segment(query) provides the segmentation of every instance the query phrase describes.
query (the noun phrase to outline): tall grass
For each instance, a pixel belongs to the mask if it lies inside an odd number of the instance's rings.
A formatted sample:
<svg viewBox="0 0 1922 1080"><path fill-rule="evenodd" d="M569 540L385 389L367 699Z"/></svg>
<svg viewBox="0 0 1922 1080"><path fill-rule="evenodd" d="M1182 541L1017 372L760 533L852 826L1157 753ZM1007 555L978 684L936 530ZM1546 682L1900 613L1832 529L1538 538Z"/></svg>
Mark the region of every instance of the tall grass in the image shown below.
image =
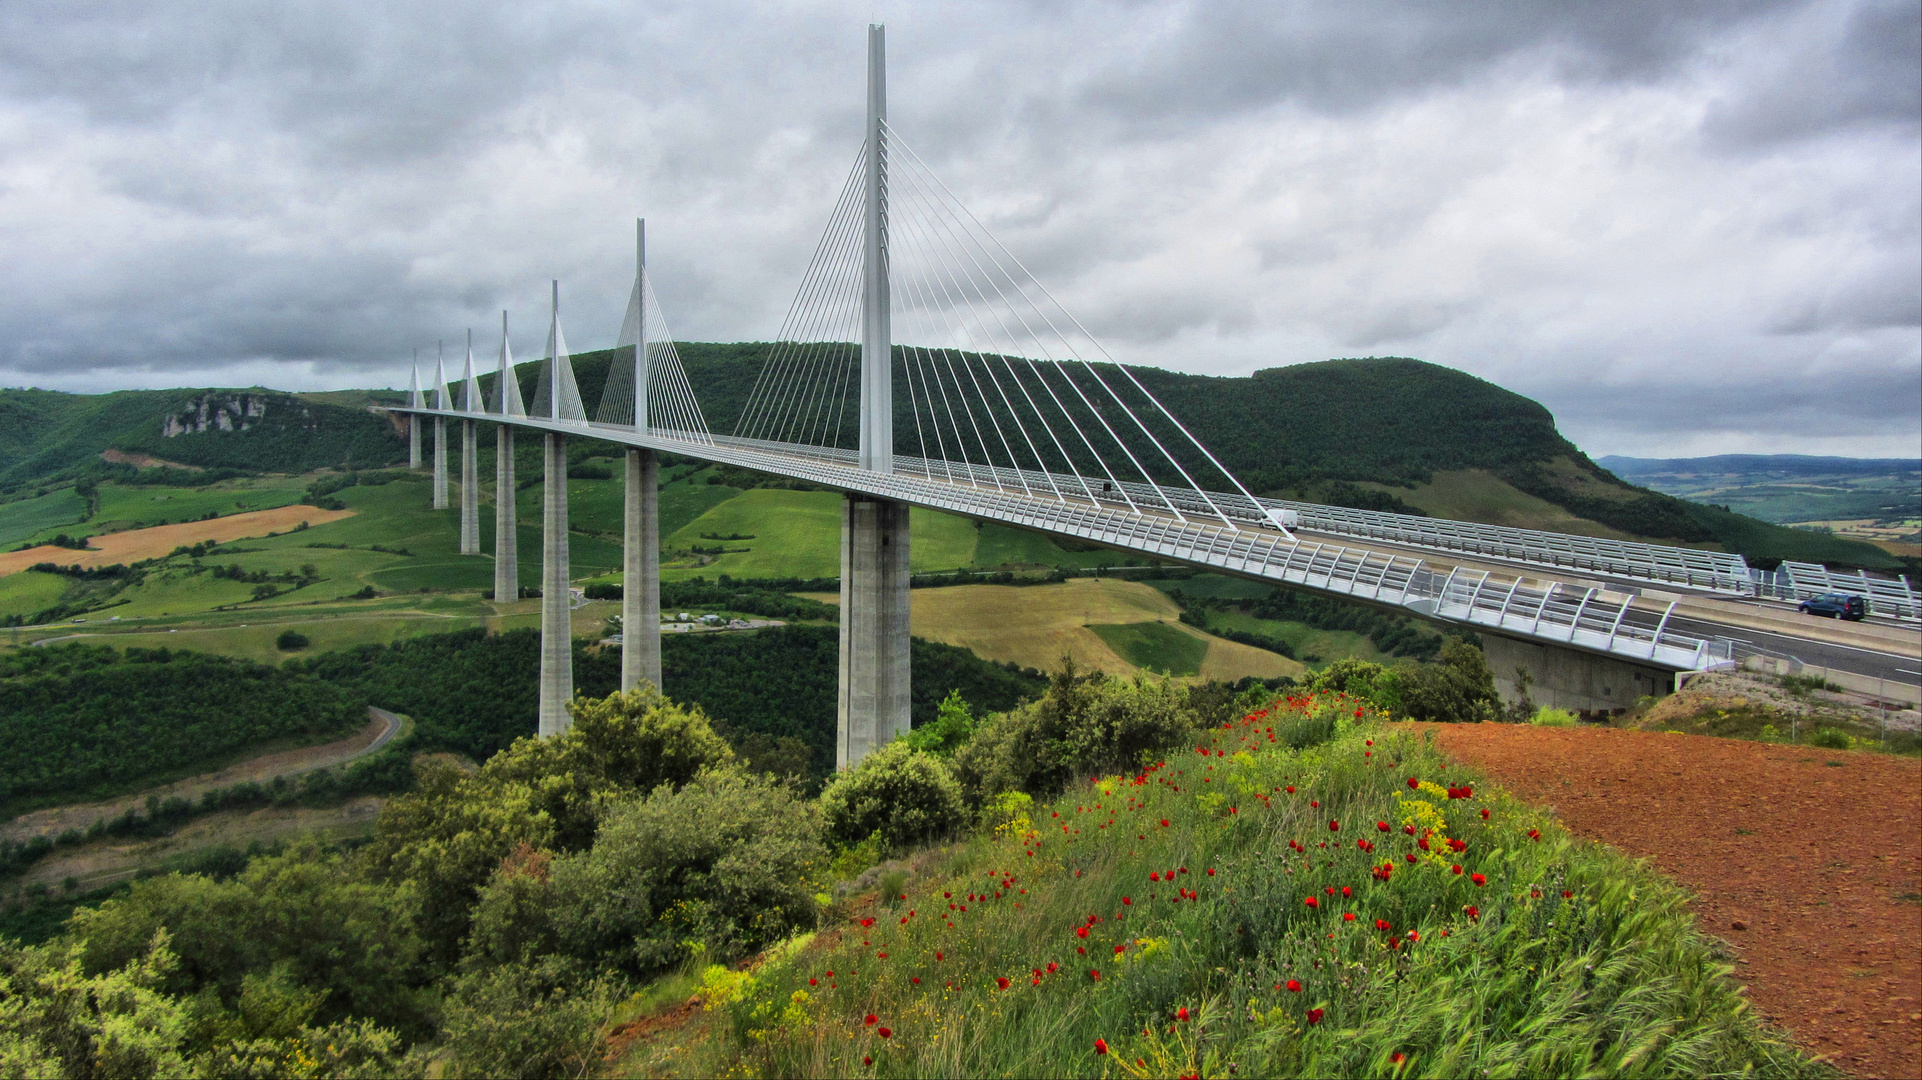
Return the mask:
<svg viewBox="0 0 1922 1080"><path fill-rule="evenodd" d="M811 942L730 979L712 1027L751 1071L790 1076L1403 1075L1510 1076L1829 1075L1756 1020L1672 884L1609 849L1572 838L1549 815L1486 787L1422 740L1384 733L1348 702L1282 702L1133 774L1089 781L1011 823L950 850L922 877L850 912Z"/></svg>

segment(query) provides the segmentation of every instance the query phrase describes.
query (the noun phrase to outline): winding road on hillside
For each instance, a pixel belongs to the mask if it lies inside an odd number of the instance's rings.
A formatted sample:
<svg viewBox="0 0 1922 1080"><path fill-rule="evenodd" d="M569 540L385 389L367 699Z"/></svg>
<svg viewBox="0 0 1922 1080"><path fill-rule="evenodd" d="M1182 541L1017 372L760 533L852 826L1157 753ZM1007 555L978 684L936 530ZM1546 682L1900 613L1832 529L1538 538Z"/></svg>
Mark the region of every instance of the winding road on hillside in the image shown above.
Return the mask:
<svg viewBox="0 0 1922 1080"><path fill-rule="evenodd" d="M350 737L329 743L263 755L240 761L214 772L98 802L52 807L26 813L0 824L0 838L24 843L36 836L57 836L70 829L86 830L95 820L108 820L144 806L148 797L197 799L201 793L246 782L262 783L348 763L379 751L403 730L404 718L387 710L370 706L368 724Z"/></svg>

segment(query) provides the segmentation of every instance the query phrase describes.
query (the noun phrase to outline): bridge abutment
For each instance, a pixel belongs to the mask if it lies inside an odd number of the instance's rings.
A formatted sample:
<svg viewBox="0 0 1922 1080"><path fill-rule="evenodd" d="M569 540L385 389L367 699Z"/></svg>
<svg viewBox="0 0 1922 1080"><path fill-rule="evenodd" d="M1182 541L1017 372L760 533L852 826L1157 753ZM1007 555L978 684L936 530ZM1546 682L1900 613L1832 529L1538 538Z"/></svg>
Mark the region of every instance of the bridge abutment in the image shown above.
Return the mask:
<svg viewBox="0 0 1922 1080"><path fill-rule="evenodd" d="M843 502L837 767L845 770L910 728L909 507L904 503L848 494Z"/></svg>
<svg viewBox="0 0 1922 1080"><path fill-rule="evenodd" d="M572 725L565 707L573 694L569 566L567 473L567 441L564 435L550 432L545 435L544 462L543 552L542 604L538 731L543 738L562 733Z"/></svg>
<svg viewBox="0 0 1922 1080"><path fill-rule="evenodd" d="M1674 671L1547 644L1526 642L1481 631L1485 656L1503 701L1512 704L1527 698L1537 705L1575 712L1606 712L1630 708L1643 696L1665 696L1674 690Z"/></svg>
<svg viewBox="0 0 1922 1080"><path fill-rule="evenodd" d="M626 451L624 525L622 627L623 636L621 690L631 690L643 679L658 689L662 685L659 590L658 454L650 449L630 448Z"/></svg>
<svg viewBox="0 0 1922 1080"><path fill-rule="evenodd" d="M477 434L475 421L463 419L460 494L460 554L477 556L480 552L477 459Z"/></svg>

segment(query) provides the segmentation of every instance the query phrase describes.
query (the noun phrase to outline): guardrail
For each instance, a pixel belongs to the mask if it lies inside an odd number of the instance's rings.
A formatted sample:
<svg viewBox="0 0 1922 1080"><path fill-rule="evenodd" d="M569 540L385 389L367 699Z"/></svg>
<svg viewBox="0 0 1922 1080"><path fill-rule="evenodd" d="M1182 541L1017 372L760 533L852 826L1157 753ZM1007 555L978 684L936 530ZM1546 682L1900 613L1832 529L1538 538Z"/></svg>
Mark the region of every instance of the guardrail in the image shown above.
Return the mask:
<svg viewBox="0 0 1922 1080"><path fill-rule="evenodd" d="M1199 513L1190 518L1117 506L1107 498L1075 500L1008 490L1007 476L997 488L985 474L949 480L945 462L934 478L926 462L901 462L901 471L884 475L855 467L852 453L717 436L710 442L661 433L640 434L621 426L516 417L507 421L517 426L589 436L691 456L1088 541L1189 564L1408 609L1414 613L1482 629L1546 641L1673 670L1696 669L1715 660L1710 641L1666 628L1674 605L1660 615L1633 607L1633 597L1554 582L1456 570L1440 576L1417 557L1283 535L1244 503L1230 517L1251 519L1235 526ZM399 411L503 422L496 414L403 409Z"/></svg>
<svg viewBox="0 0 1922 1080"><path fill-rule="evenodd" d="M1755 595L1797 602L1824 593L1844 593L1864 596L1871 614L1905 620L1922 620L1922 599L1905 578L1890 579L1870 575L1862 571L1848 572L1832 571L1820 565L1786 561L1773 573L1759 571L1755 572Z"/></svg>

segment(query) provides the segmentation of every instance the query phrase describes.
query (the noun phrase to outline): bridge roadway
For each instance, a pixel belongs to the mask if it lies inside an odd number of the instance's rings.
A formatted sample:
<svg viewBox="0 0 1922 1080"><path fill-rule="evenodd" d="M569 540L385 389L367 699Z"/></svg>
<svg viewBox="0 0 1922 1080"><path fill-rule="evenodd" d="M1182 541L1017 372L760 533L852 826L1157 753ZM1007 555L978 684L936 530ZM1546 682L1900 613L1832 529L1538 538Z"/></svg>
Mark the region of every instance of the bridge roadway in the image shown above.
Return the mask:
<svg viewBox="0 0 1922 1080"><path fill-rule="evenodd" d="M1540 568L1350 536L1299 531L1293 540L1267 522L1255 507L1217 504L1236 522L1233 527L1205 511L1177 515L1107 491L1075 495L1083 484L1044 483L1047 476L897 456L894 474L857 468L851 451L721 437L708 438L588 422L397 406L392 412L496 423L678 454L1105 546L1236 576L1409 612L1483 632L1668 671L1697 670L1772 649L1814 666L1914 684L1919 649L1900 634L1862 638L1833 623L1809 627L1765 615L1759 606L1676 592L1658 593L1604 575L1542 577ZM1208 495L1176 492L1176 505L1203 506Z"/></svg>

